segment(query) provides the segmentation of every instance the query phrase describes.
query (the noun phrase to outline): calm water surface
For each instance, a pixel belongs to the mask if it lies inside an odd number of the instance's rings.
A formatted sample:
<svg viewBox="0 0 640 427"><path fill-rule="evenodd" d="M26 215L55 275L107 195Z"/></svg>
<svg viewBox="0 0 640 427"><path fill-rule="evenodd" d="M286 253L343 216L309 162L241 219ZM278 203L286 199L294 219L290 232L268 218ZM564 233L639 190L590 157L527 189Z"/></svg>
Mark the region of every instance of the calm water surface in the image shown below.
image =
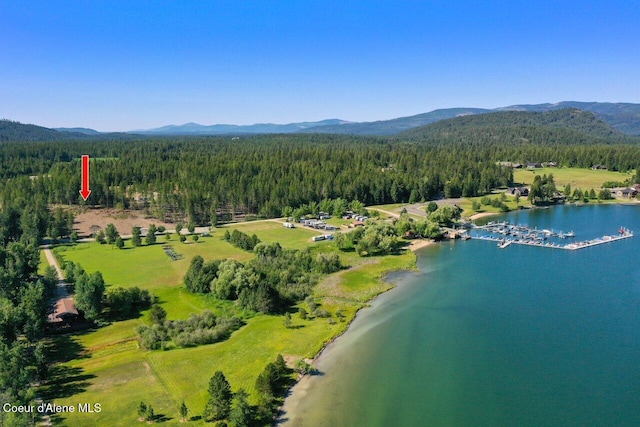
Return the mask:
<svg viewBox="0 0 640 427"><path fill-rule="evenodd" d="M445 243L424 249L418 257L420 273L397 275L398 287L374 301L373 308L362 311L348 332L334 343L317 362L322 374L311 379L308 391L295 389L285 406L287 425L302 426L640 426L640 207L614 206L563 207L504 215L509 222L551 229L576 232L576 240L584 240L615 233L623 225L637 232L633 238L577 251L569 251L514 245L499 250L494 243L483 241Z"/></svg>

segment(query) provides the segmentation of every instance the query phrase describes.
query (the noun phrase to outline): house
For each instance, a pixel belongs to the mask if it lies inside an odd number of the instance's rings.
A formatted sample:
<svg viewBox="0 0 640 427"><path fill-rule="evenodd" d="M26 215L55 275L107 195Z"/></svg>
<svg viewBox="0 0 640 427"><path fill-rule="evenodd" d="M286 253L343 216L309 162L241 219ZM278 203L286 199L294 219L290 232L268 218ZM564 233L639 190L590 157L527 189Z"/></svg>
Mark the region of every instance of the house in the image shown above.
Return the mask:
<svg viewBox="0 0 640 427"><path fill-rule="evenodd" d="M47 321L50 323L62 323L60 322L68 323L77 319L79 315L72 298L63 298L65 299L60 299L56 302L53 313L49 314Z"/></svg>
<svg viewBox="0 0 640 427"><path fill-rule="evenodd" d="M355 220L357 221L354 221L349 224L349 228L356 228L354 227L364 226L364 222L359 220Z"/></svg>
<svg viewBox="0 0 640 427"><path fill-rule="evenodd" d="M523 165L519 163L513 163L512 166L512 168L516 169L520 169L523 168Z"/></svg>
<svg viewBox="0 0 640 427"><path fill-rule="evenodd" d="M507 195L516 196L528 197L530 191L528 187L511 187L507 188L506 193Z"/></svg>
<svg viewBox="0 0 640 427"><path fill-rule="evenodd" d="M555 162L548 162L544 164L545 167L552 168L557 167L557 163Z"/></svg>
<svg viewBox="0 0 640 427"><path fill-rule="evenodd" d="M526 169L534 169L541 168L544 166L539 162L528 162L526 167L528 168Z"/></svg>
<svg viewBox="0 0 640 427"><path fill-rule="evenodd" d="M612 194L613 194L617 197L626 198L630 198L635 197L638 193L638 191L633 188L617 188L619 189L612 189Z"/></svg>
<svg viewBox="0 0 640 427"><path fill-rule="evenodd" d="M592 166L591 170L607 170L607 169L606 165L603 165L600 164Z"/></svg>

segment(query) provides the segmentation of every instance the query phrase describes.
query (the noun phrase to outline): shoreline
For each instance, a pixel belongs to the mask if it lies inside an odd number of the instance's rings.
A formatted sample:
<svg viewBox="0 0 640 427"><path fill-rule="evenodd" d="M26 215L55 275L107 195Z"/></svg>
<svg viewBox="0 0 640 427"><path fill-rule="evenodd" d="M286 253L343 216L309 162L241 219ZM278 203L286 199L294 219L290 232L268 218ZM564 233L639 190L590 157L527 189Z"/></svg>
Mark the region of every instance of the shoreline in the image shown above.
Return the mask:
<svg viewBox="0 0 640 427"><path fill-rule="evenodd" d="M410 272L415 270L392 270L384 273L378 280L390 284L390 288L375 295L365 303L362 307L358 309L342 331L323 344L322 348L310 360L311 365L316 367L317 363L321 361L323 355L326 355L326 350L350 330L353 323L361 314L362 310L366 308L371 308L373 302L397 288L397 284L388 281L388 275L399 272ZM315 375L306 374L297 378L294 384L287 389L283 403L278 409L277 415L271 425L282 425L290 420L285 410L287 403L298 402L304 400L312 384L311 383ZM434 245L438 242L433 240L417 239L411 242L407 248L414 254L420 249Z"/></svg>
<svg viewBox="0 0 640 427"><path fill-rule="evenodd" d="M482 218L494 216L502 214L503 213L493 212L484 212L480 213L477 213L468 217L469 220L474 221Z"/></svg>

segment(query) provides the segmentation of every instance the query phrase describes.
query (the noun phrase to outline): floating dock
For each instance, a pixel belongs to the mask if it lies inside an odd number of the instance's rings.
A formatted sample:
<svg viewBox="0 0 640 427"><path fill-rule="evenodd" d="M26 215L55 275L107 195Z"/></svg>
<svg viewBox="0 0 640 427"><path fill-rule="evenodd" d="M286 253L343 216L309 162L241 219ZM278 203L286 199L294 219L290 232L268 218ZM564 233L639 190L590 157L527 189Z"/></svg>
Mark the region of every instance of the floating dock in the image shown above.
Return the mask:
<svg viewBox="0 0 640 427"><path fill-rule="evenodd" d="M607 235L589 240L562 244L555 242L547 241L548 237L556 237L564 239L575 236L573 231L566 233L547 230L532 230L525 226L517 226L506 223L492 224L484 226L479 226L473 229L499 235L502 236L490 235L480 235L472 236L473 239L484 240L496 242L499 248L505 248L512 244L524 245L567 250L576 250L621 240L633 237L633 232L625 227L620 228L617 235Z"/></svg>

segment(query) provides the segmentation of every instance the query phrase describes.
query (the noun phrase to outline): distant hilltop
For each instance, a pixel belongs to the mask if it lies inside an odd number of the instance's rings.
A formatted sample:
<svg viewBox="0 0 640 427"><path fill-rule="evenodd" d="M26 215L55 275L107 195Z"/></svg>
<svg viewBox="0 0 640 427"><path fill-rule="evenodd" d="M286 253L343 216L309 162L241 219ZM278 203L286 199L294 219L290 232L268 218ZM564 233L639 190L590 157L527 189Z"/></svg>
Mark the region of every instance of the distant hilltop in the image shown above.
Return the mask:
<svg viewBox="0 0 640 427"><path fill-rule="evenodd" d="M113 139L126 139L138 136L151 136L176 135L187 136L232 135L311 133L378 136L403 135L408 131L445 120L503 112L548 112L569 109L575 109L592 113L595 118L621 134L636 136L640 136L640 104L625 103L578 102L566 101L555 103L515 105L493 109L471 108L459 108L439 109L426 113L410 116L371 122L354 122L338 119L329 119L320 121L283 124L266 123L250 125L216 124L212 125L202 125L195 123L188 123L181 125L169 125L158 128L139 130L122 133L103 133L82 127L50 129L34 125L27 125L8 120L0 120L0 141L24 141L35 140L44 141L66 139L104 138Z"/></svg>

